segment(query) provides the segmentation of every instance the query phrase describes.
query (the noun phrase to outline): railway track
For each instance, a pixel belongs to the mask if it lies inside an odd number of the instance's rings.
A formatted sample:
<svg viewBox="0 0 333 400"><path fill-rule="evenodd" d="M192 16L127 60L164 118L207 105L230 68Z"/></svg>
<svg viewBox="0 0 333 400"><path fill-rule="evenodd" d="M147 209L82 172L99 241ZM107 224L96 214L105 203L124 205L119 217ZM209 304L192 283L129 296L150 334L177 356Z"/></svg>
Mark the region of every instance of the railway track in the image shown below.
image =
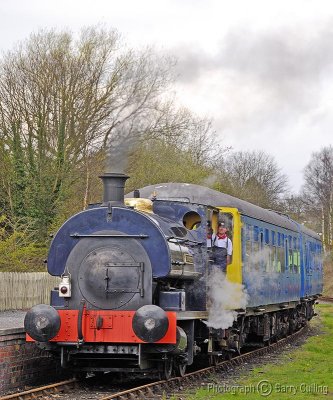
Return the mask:
<svg viewBox="0 0 333 400"><path fill-rule="evenodd" d="M275 351L295 341L307 332L307 325L293 334L269 346L263 347L219 363L215 366L212 366L189 373L182 377L175 377L168 380L163 380L132 388L121 392L106 394L95 399L98 400L114 400L155 399L160 397L164 393L172 392L179 389L183 384L195 384L202 379L215 372L226 372L232 368L248 362L255 358ZM54 395L70 394L80 382L75 379L65 381L61 382L2 397L0 397L0 400L16 400L47 399L54 398Z"/></svg>
<svg viewBox="0 0 333 400"><path fill-rule="evenodd" d="M78 380L74 378L69 380L59 382L41 387L36 388L22 392L20 392L2 397L0 397L0 400L25 400L36 399L49 398L48 396L70 390L77 384Z"/></svg>

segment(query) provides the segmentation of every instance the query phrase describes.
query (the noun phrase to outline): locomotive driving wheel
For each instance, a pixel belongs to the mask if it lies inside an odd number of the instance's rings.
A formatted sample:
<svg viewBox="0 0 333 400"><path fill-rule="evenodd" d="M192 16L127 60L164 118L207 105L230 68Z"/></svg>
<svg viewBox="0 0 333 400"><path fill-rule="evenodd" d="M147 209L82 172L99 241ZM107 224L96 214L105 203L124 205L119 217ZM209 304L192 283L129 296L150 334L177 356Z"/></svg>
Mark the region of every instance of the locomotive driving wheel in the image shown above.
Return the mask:
<svg viewBox="0 0 333 400"><path fill-rule="evenodd" d="M209 366L216 366L218 364L219 360L219 356L215 354L210 354L209 357Z"/></svg>
<svg viewBox="0 0 333 400"><path fill-rule="evenodd" d="M185 375L186 371L187 364L186 363L176 362L175 363L175 371L177 376L182 377Z"/></svg>
<svg viewBox="0 0 333 400"><path fill-rule="evenodd" d="M164 360L164 362L162 374L162 379L168 380L172 377L173 369L173 360L170 356L166 356L166 357Z"/></svg>

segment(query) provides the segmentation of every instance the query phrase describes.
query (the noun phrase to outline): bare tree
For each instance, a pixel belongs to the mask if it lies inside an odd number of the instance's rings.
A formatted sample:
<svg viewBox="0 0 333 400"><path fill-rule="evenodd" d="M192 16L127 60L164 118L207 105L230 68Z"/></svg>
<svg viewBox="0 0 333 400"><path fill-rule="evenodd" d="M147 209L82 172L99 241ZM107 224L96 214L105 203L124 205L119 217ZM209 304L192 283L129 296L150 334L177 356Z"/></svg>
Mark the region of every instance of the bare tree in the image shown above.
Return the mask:
<svg viewBox="0 0 333 400"><path fill-rule="evenodd" d="M230 149L222 144L221 138L217 136L216 132L213 130L212 121L207 118L200 119L195 117L191 119L183 140L183 148L191 153L193 161L199 165L214 168L225 158Z"/></svg>
<svg viewBox="0 0 333 400"><path fill-rule="evenodd" d="M63 199L77 177L76 171L84 172L85 191L84 195L85 205L89 198L91 161L95 153L111 144L125 139L125 147L142 136L153 138L166 137L172 140L189 128L190 115L187 111L176 109L172 101L166 95L172 76L172 60L156 56L151 49L136 52L125 48L117 32L88 28L83 31L76 41L69 32L42 31L33 35L25 42L6 54L0 64L0 140L7 144L7 152L12 168L12 172L2 177L1 191L7 195L12 214L27 214L35 219L42 231L46 232L59 204ZM123 156L118 146L117 155Z"/></svg>
<svg viewBox="0 0 333 400"><path fill-rule="evenodd" d="M127 187L129 191L149 184L165 182L183 182L200 184L204 184L205 180L213 173L213 169L205 164L204 159L200 164L193 153L191 148L186 148L183 143L177 143L169 142L164 139L156 139L149 141L142 141L131 155L128 170L130 177Z"/></svg>
<svg viewBox="0 0 333 400"><path fill-rule="evenodd" d="M320 215L321 223L321 229L325 248L330 250L332 246L333 235L332 228L333 189L333 146L327 146L320 151L312 154L312 157L304 172L305 184L303 190L303 196L307 202L308 208L315 210L316 214Z"/></svg>
<svg viewBox="0 0 333 400"><path fill-rule="evenodd" d="M303 196L301 195L297 195L291 194L293 195L286 196L283 201L284 208L286 213L293 219L297 221L302 224L306 223L306 219L307 211L308 211L306 202Z"/></svg>
<svg viewBox="0 0 333 400"><path fill-rule="evenodd" d="M255 151L251 152L237 152L233 153L224 160L222 165L220 165L221 175L220 181L221 189L231 194L258 205L267 208L279 208L281 197L287 190L287 178L281 172L272 156L268 155L261 151Z"/></svg>

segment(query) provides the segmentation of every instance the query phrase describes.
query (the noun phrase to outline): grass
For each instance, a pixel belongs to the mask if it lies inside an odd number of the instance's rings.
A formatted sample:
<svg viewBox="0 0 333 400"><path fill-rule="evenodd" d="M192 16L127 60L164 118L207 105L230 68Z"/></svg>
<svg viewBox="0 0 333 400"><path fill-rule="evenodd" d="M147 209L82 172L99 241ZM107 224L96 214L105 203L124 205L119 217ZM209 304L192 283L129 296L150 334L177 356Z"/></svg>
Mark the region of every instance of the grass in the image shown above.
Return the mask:
<svg viewBox="0 0 333 400"><path fill-rule="evenodd" d="M281 356L277 364L268 364L255 368L245 376L240 377L236 384L229 385L224 384L219 387L216 379L208 391L208 385L204 388L199 390L195 395L185 398L193 400L201 400L205 399L214 400L221 399L225 400L243 398L249 400L256 400L262 398L266 398L270 400L291 399L295 400L312 399L325 399L333 397L333 304L322 304L317 306L317 311L320 316L311 321L311 326L320 327L321 333L307 339L306 343L298 349Z"/></svg>

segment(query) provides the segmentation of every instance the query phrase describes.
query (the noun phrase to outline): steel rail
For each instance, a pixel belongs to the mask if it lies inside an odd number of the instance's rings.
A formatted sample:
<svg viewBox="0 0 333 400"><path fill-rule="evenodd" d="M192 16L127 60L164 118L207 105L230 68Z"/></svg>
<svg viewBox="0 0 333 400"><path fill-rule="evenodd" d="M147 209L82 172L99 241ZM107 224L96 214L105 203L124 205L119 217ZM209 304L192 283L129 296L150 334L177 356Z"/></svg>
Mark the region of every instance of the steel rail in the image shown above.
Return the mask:
<svg viewBox="0 0 333 400"><path fill-rule="evenodd" d="M73 386L77 383L77 379L73 378L73 379L63 381L37 388L31 389L26 391L4 396L5 397L0 397L0 400L14 400L12 399L23 400L36 399L39 397L49 395L52 393L60 392L59 388L65 390L68 388Z"/></svg>
<svg viewBox="0 0 333 400"><path fill-rule="evenodd" d="M159 381L127 390L115 394L111 394L98 399L101 400L145 400L148 398L154 398L158 394L163 393L163 391L169 391L179 387L181 383L192 383L197 382L199 377L204 377L214 372L227 371L232 367L238 366L251 359L274 351L292 342L297 339L307 331L307 325L298 331L289 336L274 343L268 346L257 349L233 358L229 360L223 361L214 366L209 367L192 372L184 375L184 377L177 377L166 380Z"/></svg>

